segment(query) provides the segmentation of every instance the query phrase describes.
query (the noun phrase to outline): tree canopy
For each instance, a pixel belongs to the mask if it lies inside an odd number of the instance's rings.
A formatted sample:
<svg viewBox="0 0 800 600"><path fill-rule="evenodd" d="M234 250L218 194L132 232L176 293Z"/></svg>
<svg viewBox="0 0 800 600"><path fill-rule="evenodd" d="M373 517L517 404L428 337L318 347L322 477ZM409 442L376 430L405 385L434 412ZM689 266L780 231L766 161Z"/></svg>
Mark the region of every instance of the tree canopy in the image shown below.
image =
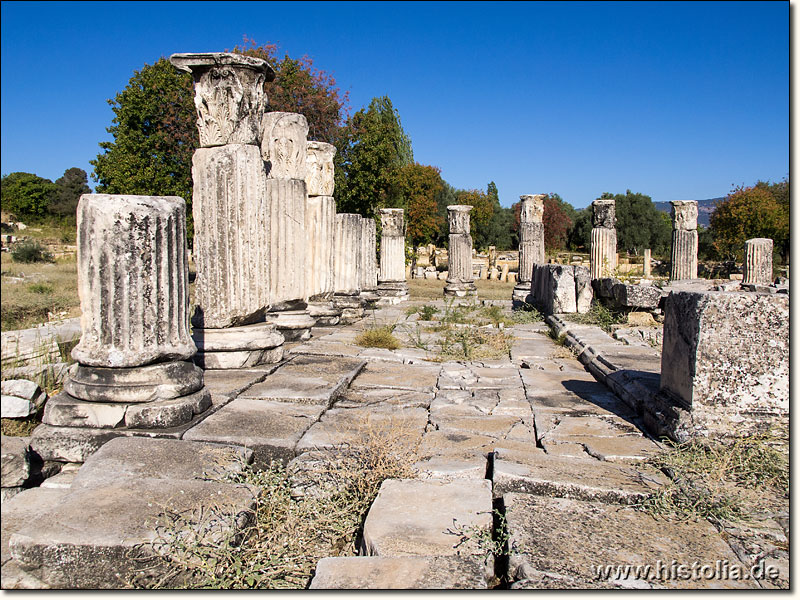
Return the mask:
<svg viewBox="0 0 800 600"><path fill-rule="evenodd" d="M58 192L58 188L51 180L43 178L31 173L21 172L14 172L2 177L0 184L0 199L3 211L11 213L18 219L25 219L29 218L40 219L46 215L49 206Z"/></svg>
<svg viewBox="0 0 800 600"><path fill-rule="evenodd" d="M396 175L395 191L404 202L406 225L406 237L409 243L414 247L427 243L439 237L446 228L446 222L437 211L437 196L444 190L444 183L441 178L439 168L416 163L412 163L399 168Z"/></svg>
<svg viewBox="0 0 800 600"><path fill-rule="evenodd" d="M657 255L664 255L668 253L671 245L671 223L670 218L656 208L649 196L639 193L634 193L627 189L625 194L602 193L600 199L614 199L616 203L617 235L617 244L618 250L635 254L642 254L643 250L649 248Z"/></svg>
<svg viewBox="0 0 800 600"><path fill-rule="evenodd" d="M72 221L76 220L76 211L81 195L91 193L86 172L82 169L74 167L66 170L61 178L58 179L54 182L58 189L49 206L49 212L58 217Z"/></svg>
<svg viewBox="0 0 800 600"><path fill-rule="evenodd" d="M745 240L755 238L769 238L773 240L775 252L785 261L788 257L789 245L789 183L787 179L773 184L761 181L750 187L739 186L734 188L724 201L717 205L711 217L711 231L714 239L713 245L721 257L742 260Z"/></svg>

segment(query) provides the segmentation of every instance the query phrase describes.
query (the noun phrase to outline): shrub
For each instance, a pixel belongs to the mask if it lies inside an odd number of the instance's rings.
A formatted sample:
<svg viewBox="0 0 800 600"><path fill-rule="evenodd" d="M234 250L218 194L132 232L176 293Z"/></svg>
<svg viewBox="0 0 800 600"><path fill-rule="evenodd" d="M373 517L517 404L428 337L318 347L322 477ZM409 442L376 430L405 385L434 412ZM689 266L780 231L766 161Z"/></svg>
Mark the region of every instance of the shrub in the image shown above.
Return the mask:
<svg viewBox="0 0 800 600"><path fill-rule="evenodd" d="M355 337L354 343L360 346L370 348L383 348L391 350L395 350L402 347L400 340L393 335L394 326L376 326L368 329Z"/></svg>
<svg viewBox="0 0 800 600"><path fill-rule="evenodd" d="M11 256L15 262L25 263L48 262L54 262L53 254L49 252L38 242L30 240L26 240L16 244L14 248L11 252Z"/></svg>

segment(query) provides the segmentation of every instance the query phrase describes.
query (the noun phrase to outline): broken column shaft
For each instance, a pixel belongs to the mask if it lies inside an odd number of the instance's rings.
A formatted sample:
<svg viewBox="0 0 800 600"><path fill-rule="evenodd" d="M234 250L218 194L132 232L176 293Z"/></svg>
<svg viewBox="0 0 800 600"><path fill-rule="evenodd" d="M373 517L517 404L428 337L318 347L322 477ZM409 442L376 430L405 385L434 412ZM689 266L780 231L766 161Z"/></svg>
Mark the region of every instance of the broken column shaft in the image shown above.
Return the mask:
<svg viewBox="0 0 800 600"><path fill-rule="evenodd" d="M472 239L470 233L470 212L473 206L465 205L452 205L447 207L449 226L448 275L444 289L444 296L461 298L478 296L474 282L472 266Z"/></svg>
<svg viewBox="0 0 800 600"><path fill-rule="evenodd" d="M697 279L698 265L697 261L698 251L698 239L697 224L698 210L696 201L671 201L673 226L670 279L675 280Z"/></svg>

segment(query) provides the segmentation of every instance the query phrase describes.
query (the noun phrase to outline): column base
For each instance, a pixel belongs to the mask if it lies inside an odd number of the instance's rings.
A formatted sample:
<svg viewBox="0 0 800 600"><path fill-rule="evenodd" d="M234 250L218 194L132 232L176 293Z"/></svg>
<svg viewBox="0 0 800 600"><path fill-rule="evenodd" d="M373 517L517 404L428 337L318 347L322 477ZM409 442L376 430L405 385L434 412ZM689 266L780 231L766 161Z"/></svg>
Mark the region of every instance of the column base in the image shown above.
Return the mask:
<svg viewBox="0 0 800 600"><path fill-rule="evenodd" d="M284 351L283 344L285 339L282 333L271 323L260 323L251 325L219 329L194 329L192 335L198 350L193 360L196 364L205 369L235 369L252 367L262 364L276 363L283 359Z"/></svg>
<svg viewBox="0 0 800 600"><path fill-rule="evenodd" d="M341 324L351 324L363 318L365 310L364 306L365 302L361 300L360 295L343 295L335 294L332 301L334 306L341 311Z"/></svg>
<svg viewBox="0 0 800 600"><path fill-rule="evenodd" d="M376 304L380 298L376 288L371 290L362 290L359 295L359 297L365 305L365 308L375 308Z"/></svg>
<svg viewBox="0 0 800 600"><path fill-rule="evenodd" d="M377 293L379 297L377 304L378 306L398 304L398 303L409 300L410 297L408 285L405 281L393 282L387 281L378 283Z"/></svg>
<svg viewBox="0 0 800 600"><path fill-rule="evenodd" d="M449 297L461 299L468 299L477 298L477 289L473 281L468 282L454 281L447 280L443 293L445 297Z"/></svg>
<svg viewBox="0 0 800 600"><path fill-rule="evenodd" d="M330 300L324 300L320 301L310 301L307 308L309 315L316 320L316 326L334 326L339 324L341 319L341 309L337 309Z"/></svg>
<svg viewBox="0 0 800 600"><path fill-rule="evenodd" d="M518 310L522 309L527 305L533 306L534 302L534 299L531 288L531 282L524 282L526 283L519 282L514 286L512 293L512 310Z"/></svg>
<svg viewBox="0 0 800 600"><path fill-rule="evenodd" d="M306 310L269 311L265 316L265 322L273 324L280 333L284 335L285 341L304 341L310 339L311 335L311 329L316 323L316 319Z"/></svg>

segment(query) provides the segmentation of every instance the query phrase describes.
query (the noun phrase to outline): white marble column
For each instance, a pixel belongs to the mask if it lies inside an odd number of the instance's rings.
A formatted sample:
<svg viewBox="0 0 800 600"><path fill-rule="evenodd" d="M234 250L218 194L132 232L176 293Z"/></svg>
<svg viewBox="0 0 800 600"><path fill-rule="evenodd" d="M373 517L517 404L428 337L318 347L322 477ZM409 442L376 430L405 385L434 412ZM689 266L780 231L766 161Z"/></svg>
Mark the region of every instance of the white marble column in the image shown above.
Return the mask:
<svg viewBox="0 0 800 600"><path fill-rule="evenodd" d="M377 254L377 233L375 220L372 218L362 218L361 223L362 229L361 244L362 242L361 263L361 298L368 302L374 302L378 300L378 296L376 292L378 283L378 274L376 252Z"/></svg>
<svg viewBox="0 0 800 600"><path fill-rule="evenodd" d="M697 278L698 264L698 239L697 224L698 210L696 201L671 201L673 225L670 280L685 280Z"/></svg>
<svg viewBox="0 0 800 600"><path fill-rule="evenodd" d="M617 256L616 249L617 239L615 226L616 222L615 215L615 199L597 199L592 203L593 215L593 227L591 233L590 268L592 279L610 277L613 273L617 266Z"/></svg>
<svg viewBox="0 0 800 600"><path fill-rule="evenodd" d="M336 214L334 240L334 283L335 293L333 299L334 306L342 310L342 323L350 323L364 315L363 303L360 298L361 286L361 271L362 235L363 231L360 214Z"/></svg>
<svg viewBox="0 0 800 600"><path fill-rule="evenodd" d="M745 241L745 254L743 268L743 285L751 284L756 285L770 285L773 280L773 240L768 238L756 238Z"/></svg>
<svg viewBox="0 0 800 600"><path fill-rule="evenodd" d="M378 281L379 304L393 304L409 299L408 285L406 281L404 209L380 209L381 224L380 267Z"/></svg>
<svg viewBox="0 0 800 600"><path fill-rule="evenodd" d="M533 304L532 294L532 281L534 265L544 263L545 259L544 234L543 215L545 194L520 196L521 203L520 218L520 229L518 281L512 292L512 307L520 308L527 304Z"/></svg>
<svg viewBox="0 0 800 600"><path fill-rule="evenodd" d="M473 278L472 263L472 239L470 233L470 212L473 206L465 205L452 205L447 207L449 224L448 275L443 295L457 298L476 297L477 293Z"/></svg>

